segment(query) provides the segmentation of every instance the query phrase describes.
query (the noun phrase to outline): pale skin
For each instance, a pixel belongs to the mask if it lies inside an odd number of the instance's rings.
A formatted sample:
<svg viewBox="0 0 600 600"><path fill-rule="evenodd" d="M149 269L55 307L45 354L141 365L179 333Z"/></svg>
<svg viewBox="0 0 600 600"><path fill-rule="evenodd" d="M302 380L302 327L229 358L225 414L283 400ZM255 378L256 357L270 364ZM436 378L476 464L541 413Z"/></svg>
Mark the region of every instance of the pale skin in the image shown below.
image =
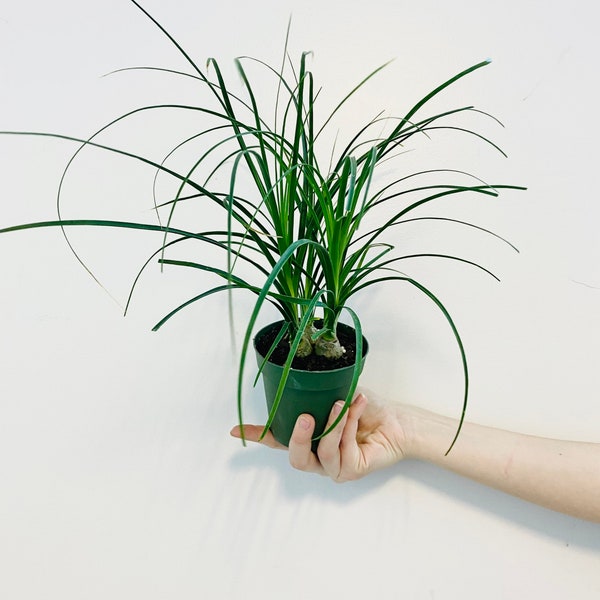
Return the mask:
<svg viewBox="0 0 600 600"><path fill-rule="evenodd" d="M369 400L364 393L359 393L335 430L321 440L316 454L310 451L315 420L309 415L301 415L296 424L289 446L289 461L294 468L327 476L337 482L356 480L376 470L388 467L406 458L423 460L530 502L576 517L600 523L600 443L567 441L537 437L465 422L454 448L446 455L457 426L456 420L409 405L386 403L379 400L369 391ZM244 433L247 440L258 441L264 427L255 425L244 425ZM268 433L260 443L273 448L286 449ZM334 406L330 419L331 424L344 405L340 402ZM240 429L238 425L231 430L231 436L240 437Z"/></svg>

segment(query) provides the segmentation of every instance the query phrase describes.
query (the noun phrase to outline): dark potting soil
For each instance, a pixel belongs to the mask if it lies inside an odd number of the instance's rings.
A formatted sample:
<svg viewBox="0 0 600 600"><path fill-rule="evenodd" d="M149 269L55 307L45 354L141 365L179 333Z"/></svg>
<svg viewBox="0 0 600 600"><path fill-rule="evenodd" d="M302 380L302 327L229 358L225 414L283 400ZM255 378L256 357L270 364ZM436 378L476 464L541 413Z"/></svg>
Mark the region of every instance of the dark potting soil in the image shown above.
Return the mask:
<svg viewBox="0 0 600 600"><path fill-rule="evenodd" d="M325 371L343 368L354 364L356 357L356 344L354 330L347 326L338 327L337 334L341 344L345 349L344 355L338 359L333 360L322 356L318 356L314 353L306 357L295 357L292 363L292 368L300 370L313 371ZM261 337L256 339L256 347L262 356L266 355L271 347L280 330L280 326L273 326L266 331ZM283 365L288 357L289 349L289 339L287 335L280 341L268 360L276 365Z"/></svg>

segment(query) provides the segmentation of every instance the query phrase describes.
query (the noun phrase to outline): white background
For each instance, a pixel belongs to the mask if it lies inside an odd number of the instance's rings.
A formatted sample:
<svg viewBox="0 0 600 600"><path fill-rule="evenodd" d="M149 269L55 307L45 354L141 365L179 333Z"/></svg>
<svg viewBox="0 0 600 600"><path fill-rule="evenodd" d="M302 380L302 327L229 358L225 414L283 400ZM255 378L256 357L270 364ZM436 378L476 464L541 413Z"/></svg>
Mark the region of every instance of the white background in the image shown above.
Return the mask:
<svg viewBox="0 0 600 600"><path fill-rule="evenodd" d="M71 238L109 293L97 285L74 259L57 229L0 236L0 597L12 600L251 598L401 598L412 599L597 598L600 593L600 527L534 506L421 463L409 461L355 483L341 485L290 469L285 453L243 446L227 434L236 419L234 394L236 359L231 357L226 302L216 297L189 309L156 334L149 329L165 312L211 283L204 276L175 269L145 275L126 319L121 316L130 281L158 241L149 234L73 230ZM456 251L493 269L503 281L499 284L462 265L422 260L405 267L444 299L463 335L472 371L471 420L534 434L599 442L600 261L598 192L598 9L593 1L418 2L337 0L217 2L147 0L145 4L203 66L209 55L219 59L236 87L231 61L242 53L278 63L288 18L293 13L291 51L314 50L311 66L323 88L323 106L332 106L368 72L392 57L397 59L364 89L336 126L356 128L382 110L399 115L426 92L461 69L491 56L493 63L446 94L444 108L473 103L501 119L506 127L486 130L509 154L508 160L469 139L455 138L439 151L434 139L407 157L407 168L464 168L491 182L527 185L528 192L505 192L498 200L465 199L435 208L435 214L469 219L510 239L522 250L518 255L491 237L433 224L407 229L397 245L415 251ZM0 7L0 130L47 131L85 137L114 117L140 104L198 100L194 86L148 72L101 76L119 67L151 65L182 69L187 65L160 32L127 0L97 2L2 0ZM461 403L461 373L456 348L444 320L424 298L396 283L355 300L372 347L362 383L388 397L456 415ZM0 138L0 226L55 218L55 187L74 146L53 139ZM73 171L63 205L65 218L91 217L151 220L151 170L92 151ZM130 135L150 154L184 130L167 116L118 131L110 141L126 144ZM247 420L260 423L265 417L261 390L248 390L245 405ZM240 296L236 321L238 342L250 301Z"/></svg>

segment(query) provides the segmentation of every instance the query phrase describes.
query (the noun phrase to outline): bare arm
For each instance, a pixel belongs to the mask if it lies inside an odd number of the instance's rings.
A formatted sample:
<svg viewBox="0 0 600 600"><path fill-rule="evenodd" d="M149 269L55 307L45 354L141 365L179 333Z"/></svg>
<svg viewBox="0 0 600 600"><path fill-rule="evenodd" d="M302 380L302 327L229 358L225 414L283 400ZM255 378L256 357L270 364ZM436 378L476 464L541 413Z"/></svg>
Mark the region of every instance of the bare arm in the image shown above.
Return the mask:
<svg viewBox="0 0 600 600"><path fill-rule="evenodd" d="M433 463L486 485L545 507L581 518L600 522L600 444L546 439L468 423L464 427L455 446L448 455L444 456L448 443L456 426L456 421L430 413L422 413L412 415L412 436L407 448L407 455Z"/></svg>
<svg viewBox="0 0 600 600"><path fill-rule="evenodd" d="M307 414L299 418L289 446L290 463L297 469L323 474L341 482L359 478L375 470L389 466L404 458L424 460L499 490L557 511L600 523L600 444L547 439L466 423L452 451L446 456L446 451L456 429L456 420L410 406L369 401L360 393L336 429L320 441L317 454L312 453L310 441L314 427L314 420ZM248 440L257 439L263 427L250 425L245 427ZM270 435L263 440L266 445L283 448ZM233 428L232 435L239 437L239 428ZM330 421L335 418L335 406Z"/></svg>

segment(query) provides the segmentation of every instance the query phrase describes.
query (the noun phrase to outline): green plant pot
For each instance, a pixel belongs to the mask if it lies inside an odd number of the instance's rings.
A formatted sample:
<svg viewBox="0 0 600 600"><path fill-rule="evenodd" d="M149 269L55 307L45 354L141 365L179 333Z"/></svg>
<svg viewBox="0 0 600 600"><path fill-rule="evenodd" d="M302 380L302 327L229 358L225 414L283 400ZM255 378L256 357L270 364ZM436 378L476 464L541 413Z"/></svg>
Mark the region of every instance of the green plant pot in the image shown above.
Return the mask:
<svg viewBox="0 0 600 600"><path fill-rule="evenodd" d="M336 401L345 399L351 386L354 364L342 368L325 371L311 371L291 369L284 390L280 403L271 426L271 430L276 440L287 447L297 419L302 414L312 414L316 423L314 436L320 435L325 429L333 405ZM271 411L283 370L283 367L267 361L263 369L262 374L268 411ZM254 345L259 367L265 359L257 349L257 341L269 330L275 328L279 329L283 322L279 321L263 328L255 336ZM368 349L368 341L363 336L363 356L360 368L362 372ZM354 329L348 325L338 324L338 330L345 330L354 334ZM313 441L312 448L316 450L319 441Z"/></svg>

